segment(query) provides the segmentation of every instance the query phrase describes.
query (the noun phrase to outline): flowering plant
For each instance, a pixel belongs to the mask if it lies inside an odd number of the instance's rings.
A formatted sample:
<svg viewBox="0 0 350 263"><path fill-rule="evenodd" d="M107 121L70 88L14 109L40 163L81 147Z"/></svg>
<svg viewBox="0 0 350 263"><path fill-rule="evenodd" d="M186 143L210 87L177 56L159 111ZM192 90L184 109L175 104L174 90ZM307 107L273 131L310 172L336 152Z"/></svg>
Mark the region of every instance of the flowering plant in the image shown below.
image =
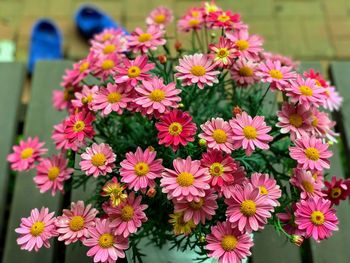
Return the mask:
<svg viewBox="0 0 350 263"><path fill-rule="evenodd" d="M49 157L42 157L47 151L37 137L23 140L8 157L12 170L23 171L36 168L38 173L33 180L41 192L64 192L93 182L97 187L91 199L74 202L57 217L46 208L34 209L16 230L21 248L30 251L51 246L49 241L53 236L68 244L79 242L90 248L86 255L94 257L94 262L113 262L125 256L125 250L131 248L135 262L143 260L137 246L141 238L148 237L152 243L160 247L167 242L172 242L177 249L195 248L200 261L212 256L222 262L240 262L249 255L253 242L250 233L263 230L268 223L298 246L305 237L320 241L331 236L338 227L335 206L350 195L350 181L333 177L327 182L331 142L336 142L335 123L324 109L331 111L339 109L342 99L333 87L317 72L312 69L300 74L296 72L298 64L286 57L264 51L262 38L248 33L248 26L243 23L239 15L222 9L211 2L189 10L178 22L179 31L192 33L190 50L177 40L174 51L170 47L171 38L166 36L165 28L173 19L172 11L164 7L155 8L146 19L147 29L136 28L129 36L117 29L107 29L93 38L89 55L73 65L73 69L67 70L62 83L64 91L55 91L53 95L54 106L59 110L65 109L70 114L62 122L54 126L52 137L59 154ZM278 93L282 95L280 100L274 99Z"/></svg>

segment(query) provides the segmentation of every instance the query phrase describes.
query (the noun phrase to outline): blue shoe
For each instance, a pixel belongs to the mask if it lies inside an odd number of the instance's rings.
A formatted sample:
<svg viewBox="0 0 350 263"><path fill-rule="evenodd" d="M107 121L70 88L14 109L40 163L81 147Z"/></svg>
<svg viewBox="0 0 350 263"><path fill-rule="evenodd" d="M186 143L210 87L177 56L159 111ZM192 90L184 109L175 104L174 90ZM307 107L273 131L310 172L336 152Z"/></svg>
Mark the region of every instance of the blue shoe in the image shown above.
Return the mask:
<svg viewBox="0 0 350 263"><path fill-rule="evenodd" d="M86 39L90 39L96 34L101 33L104 29L113 28L117 29L120 28L125 32L123 33L129 34L126 30L118 25L113 19L101 10L96 7L92 5L82 5L78 10L75 15L75 20L77 27L80 32Z"/></svg>
<svg viewBox="0 0 350 263"><path fill-rule="evenodd" d="M31 40L29 54L28 70L30 74L33 72L36 61L41 60L51 60L62 59L62 37L61 33L59 29L51 20L45 19L39 19L34 25L32 29Z"/></svg>

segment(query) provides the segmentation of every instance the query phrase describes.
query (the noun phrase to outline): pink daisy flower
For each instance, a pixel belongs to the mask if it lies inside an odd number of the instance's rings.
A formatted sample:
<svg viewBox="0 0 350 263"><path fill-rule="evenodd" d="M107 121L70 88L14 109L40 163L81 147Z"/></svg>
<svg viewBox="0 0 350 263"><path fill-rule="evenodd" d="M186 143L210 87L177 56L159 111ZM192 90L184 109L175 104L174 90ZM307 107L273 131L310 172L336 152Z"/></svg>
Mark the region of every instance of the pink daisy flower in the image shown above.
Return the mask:
<svg viewBox="0 0 350 263"><path fill-rule="evenodd" d="M220 37L219 42L219 43L210 45L209 48L211 52L209 55L212 60L217 64L217 66L222 68L230 66L233 62L233 61L236 56L236 49L234 48L234 44L229 40L223 37Z"/></svg>
<svg viewBox="0 0 350 263"><path fill-rule="evenodd" d="M120 163L121 167L120 171L121 181L127 184L129 189L133 189L135 191L144 190L148 187L155 187L154 179L161 177L161 173L163 172L164 168L162 165L162 159L156 159L156 151L151 151L147 148L143 153L142 148L138 147L135 153L131 152L126 154L126 159Z"/></svg>
<svg viewBox="0 0 350 263"><path fill-rule="evenodd" d="M104 29L101 33L97 34L94 35L93 40L94 41L100 42L102 43L108 41L114 41L119 38L124 37L125 37L125 33L119 27L118 29L112 28L106 28L108 29Z"/></svg>
<svg viewBox="0 0 350 263"><path fill-rule="evenodd" d="M29 136L27 140L21 140L19 145L12 146L13 152L7 156L7 161L11 163L11 169L14 171L26 171L31 169L35 167L35 162L41 161L41 156L47 152L47 149L43 147L45 143L44 142L40 142L38 137L31 138Z"/></svg>
<svg viewBox="0 0 350 263"><path fill-rule="evenodd" d="M186 146L188 142L194 142L194 137L196 133L196 124L192 120L192 118L189 113L175 109L165 114L160 118L160 122L156 123L155 125L158 131L158 137L160 145L164 144L167 147L171 146L175 152L180 145Z"/></svg>
<svg viewBox="0 0 350 263"><path fill-rule="evenodd" d="M249 234L241 233L238 229L233 227L230 223L226 221L227 222L218 222L217 225L211 227L211 233L206 236L207 243L206 248L209 252L207 256L218 259L218 263L237 263L242 262L243 259L251 255L250 249L253 245L253 241Z"/></svg>
<svg viewBox="0 0 350 263"><path fill-rule="evenodd" d="M202 15L198 12L198 14L194 15L186 15L180 18L178 21L177 28L178 26L179 31L186 32L188 32L192 30L199 30L203 27L204 23L204 20Z"/></svg>
<svg viewBox="0 0 350 263"><path fill-rule="evenodd" d="M207 145L209 149L214 149L223 151L230 154L234 148L233 143L234 143L232 138L233 134L230 127L228 122L225 121L221 118L212 118L212 120L205 123L200 126L203 132L198 135L201 138L207 141Z"/></svg>
<svg viewBox="0 0 350 263"><path fill-rule="evenodd" d="M323 88L316 85L314 80L309 78L308 79L304 79L300 76L299 75L296 81L292 81L290 86L285 88L287 93L286 95L290 97L291 102L295 103L297 102L304 105L308 110L311 106L317 106L322 105L325 99L324 89Z"/></svg>
<svg viewBox="0 0 350 263"><path fill-rule="evenodd" d="M91 41L91 47L90 52L95 54L96 55L101 57L109 55L109 54L118 53L120 54L127 51L127 41L124 35L123 37L119 37L108 40L103 42L95 41Z"/></svg>
<svg viewBox="0 0 350 263"><path fill-rule="evenodd" d="M101 88L99 92L98 92L93 96L93 100L92 107L94 111L101 110L101 115L105 116L113 112L117 112L120 116L124 109L128 107L128 103L132 101L132 98L130 98L128 93L123 85L119 85L108 83L106 88Z"/></svg>
<svg viewBox="0 0 350 263"><path fill-rule="evenodd" d="M180 212L178 213L183 213L183 218L185 222L192 220L197 226L200 222L204 225L206 220L211 220L213 215L215 215L215 211L218 207L216 200L218 196L214 192L213 190L207 190L204 197L202 197L197 201L193 201L189 202L186 200L179 200L181 201L174 200L174 209L175 213Z"/></svg>
<svg viewBox="0 0 350 263"><path fill-rule="evenodd" d="M238 58L233 64L231 68L230 69L231 76L234 81L240 86L249 86L256 83L260 80L260 77L256 75L257 71L258 64L252 61L247 60L243 58Z"/></svg>
<svg viewBox="0 0 350 263"><path fill-rule="evenodd" d="M106 219L101 219L97 218L95 227L89 227L89 238L83 240L83 244L88 247L92 247L87 251L87 256L94 257L94 262L111 263L115 263L118 258L125 258L125 254L124 252L128 247L128 239L114 234L114 230L111 226L111 223Z"/></svg>
<svg viewBox="0 0 350 263"><path fill-rule="evenodd" d="M79 143L79 141L75 141L71 142L69 140L66 136L65 131L65 124L69 117L67 117L64 121L58 124L53 126L54 128L51 138L54 142L56 147L56 149L63 151L70 149L74 150L72 151L77 151L80 146L82 146L82 143Z"/></svg>
<svg viewBox="0 0 350 263"><path fill-rule="evenodd" d="M164 31L158 26L152 26L152 25L148 27L146 32L145 33L142 29L137 27L131 34L132 35L127 36L128 42L128 47L132 52L137 53L137 52L146 53L150 50L156 50L158 46L160 46L165 45L166 41L164 38Z"/></svg>
<svg viewBox="0 0 350 263"><path fill-rule="evenodd" d="M185 56L181 59L179 59L179 65L174 68L179 72L175 74L176 79L182 80L182 86L191 86L197 84L200 89L203 89L205 85L211 86L215 83L219 82L217 76L221 72L215 70L216 65L207 55L201 54L196 54L190 55Z"/></svg>
<svg viewBox="0 0 350 263"><path fill-rule="evenodd" d="M228 206L226 213L227 218L229 222L233 223L233 226L236 227L242 232L246 231L246 232L250 233L264 228L267 223L267 219L271 217L270 211L273 211L273 207L268 201L267 195L259 195L260 190L252 185L253 184L248 183L243 186L241 185L237 185L234 192L232 194L232 199L226 199L225 202Z"/></svg>
<svg viewBox="0 0 350 263"><path fill-rule="evenodd" d="M145 55L141 56L136 56L135 60L123 59L123 64L120 66L116 68L117 76L116 74L115 79L116 83L125 83L134 87L138 84L139 81L146 81L151 79L151 75L149 73L153 68L154 70L155 64L153 63L148 63L148 57Z"/></svg>
<svg viewBox="0 0 350 263"><path fill-rule="evenodd" d="M300 197L303 199L312 198L316 196L322 197L324 195L321 191L321 190L323 186L323 182L321 181L316 181L311 172L300 169L295 169L294 171L294 175L292 176L290 180L291 184L297 187L301 190Z"/></svg>
<svg viewBox="0 0 350 263"><path fill-rule="evenodd" d="M246 151L247 156L250 156L255 149L255 147L265 150L269 149L268 143L272 141L273 137L267 134L271 129L271 127L267 126L264 120L264 116L256 116L253 118L245 112L241 112L243 113L237 116L229 121L233 134L232 138L233 142L233 146L236 150L241 147Z"/></svg>
<svg viewBox="0 0 350 263"><path fill-rule="evenodd" d="M283 226L283 229L290 235L297 235L302 236L304 235L304 231L298 229L298 227L296 223L295 222L295 217L294 212L295 214L296 205L294 204L291 205L293 206L288 206L286 207L284 212L276 214L278 218L281 222Z"/></svg>
<svg viewBox="0 0 350 263"><path fill-rule="evenodd" d="M79 240L83 240L89 237L89 233L88 229L95 226L95 218L98 213L98 209L92 208L92 204L85 206L83 201L77 201L76 203L72 202L70 209L64 209L62 216L58 216L56 221L57 231L59 234L58 241L64 241L65 245L77 242Z"/></svg>
<svg viewBox="0 0 350 263"><path fill-rule="evenodd" d="M324 101L322 106L326 109L330 110L331 111L338 111L342 105L343 99L333 86L327 86L325 89L325 95Z"/></svg>
<svg viewBox="0 0 350 263"><path fill-rule="evenodd" d="M226 37L235 44L236 45L234 45L237 50L238 56L244 58L248 60L252 60L256 61L259 60L259 53L263 51L262 45L263 41L261 37L257 35L249 35L248 30L243 29L241 30L236 30L232 32L228 32L226 33Z"/></svg>
<svg viewBox="0 0 350 263"><path fill-rule="evenodd" d="M93 143L91 147L87 147L85 151L81 156L82 160L79 164L81 168L81 170L85 172L87 176L93 175L96 179L100 175L105 175L112 172L112 170L115 166L116 155L113 152L112 148L107 144L102 143L100 144Z"/></svg>
<svg viewBox="0 0 350 263"><path fill-rule="evenodd" d="M219 10L214 12L210 12L208 16L207 21L212 29L221 28L228 29L232 29L234 24L234 23L238 23L240 20L240 15L238 14L234 14L230 11L225 11Z"/></svg>
<svg viewBox="0 0 350 263"><path fill-rule="evenodd" d="M295 212L295 221L298 226L299 230L305 230L305 236L308 238L312 237L314 239L318 242L321 240L328 238L332 235L332 231L338 230L338 220L336 216L335 211L331 206L332 205L330 201L319 197L314 197L306 200L302 200L296 204L297 208Z"/></svg>
<svg viewBox="0 0 350 263"><path fill-rule="evenodd" d="M74 144L77 140L80 144L84 142L85 138L91 138L93 137L95 133L93 128L92 123L95 119L94 115L86 111L82 111L71 115L64 121L64 132L66 135L66 137L69 141L69 143Z"/></svg>
<svg viewBox="0 0 350 263"><path fill-rule="evenodd" d="M277 112L278 120L279 121L276 126L281 128L280 131L283 134L290 133L291 140L299 139L303 137L308 135L311 128L312 116L310 111L308 110L301 104L296 105L284 102L282 106L282 111Z"/></svg>
<svg viewBox="0 0 350 263"><path fill-rule="evenodd" d="M335 137L339 135L332 130L336 123L330 119L328 114L326 112L322 112L320 111L316 108L311 108L312 117L311 126L311 134L316 137L319 138L327 138L331 141L335 142L337 141Z"/></svg>
<svg viewBox="0 0 350 263"><path fill-rule="evenodd" d="M172 22L174 18L172 10L168 8L161 6L158 7L152 10L148 17L146 19L146 24L149 25L154 25L162 27L164 27Z"/></svg>
<svg viewBox="0 0 350 263"><path fill-rule="evenodd" d="M282 192L279 185L277 184L276 180L269 177L269 174L256 173L252 173L250 181L254 188L259 188L260 192L258 193L267 197L266 201L275 207L275 206L279 206L281 204L277 200L282 196Z"/></svg>
<svg viewBox="0 0 350 263"><path fill-rule="evenodd" d="M174 160L173 163L174 170L166 169L162 175L161 182L162 192L167 193L168 199L186 200L189 202L194 201L198 202L200 198L205 196L205 190L207 190L211 187L209 185L210 175L206 174L206 169L200 166L200 161L196 160L192 161L191 157L189 156L185 159L181 159L179 158Z"/></svg>
<svg viewBox="0 0 350 263"><path fill-rule="evenodd" d="M93 100L93 96L98 92L99 88L97 85L91 87L84 85L81 91L79 92L75 92L75 99L72 100L72 105L76 108L81 108L86 107L91 110L93 108L91 108Z"/></svg>
<svg viewBox="0 0 350 263"><path fill-rule="evenodd" d="M48 208L42 207L40 211L36 208L31 211L31 215L26 218L21 218L21 222L20 227L15 229L15 232L21 236L17 239L17 243L21 248L23 250L31 251L33 250L38 251L43 246L49 249L50 245L50 239L57 235L55 224L54 212L50 213Z"/></svg>
<svg viewBox="0 0 350 263"><path fill-rule="evenodd" d="M76 86L85 78L92 72L92 67L94 64L96 60L95 54L94 54L90 52L88 56L85 58L73 64L73 70L72 70L69 72L71 80L70 80L73 86Z"/></svg>
<svg viewBox="0 0 350 263"><path fill-rule="evenodd" d="M321 170L330 168L330 163L328 159L333 155L331 151L328 150L328 144L322 142L321 140L314 137L303 137L302 139L298 139L294 141L295 145L294 147L289 147L290 154L291 158L297 161L300 168L307 170L309 169L313 170L313 169L321 171Z"/></svg>
<svg viewBox="0 0 350 263"><path fill-rule="evenodd" d="M52 97L52 101L53 105L56 110L61 111L69 108L69 106L70 102L67 100L68 98L66 91L60 90L53 90Z"/></svg>
<svg viewBox="0 0 350 263"><path fill-rule="evenodd" d="M279 54L267 52L263 52L262 55L263 59L266 60L276 61L280 61L281 65L281 66L285 66L290 67L294 70L296 70L299 68L300 64L300 62L298 61L294 61L292 58Z"/></svg>
<svg viewBox="0 0 350 263"><path fill-rule="evenodd" d="M222 193L224 197L228 199L232 197L233 193L237 190L235 190L236 185L243 185L249 182L248 178L246 176L246 172L244 166L241 166L240 163L241 162L235 161L237 168L236 170L232 172L231 176L235 179L232 181L222 185L221 187L220 194Z"/></svg>
<svg viewBox="0 0 350 263"><path fill-rule="evenodd" d="M40 193L44 193L51 189L52 196L54 196L57 191L63 192L64 182L69 179L74 171L74 169L68 167L68 160L62 155L55 155L49 158L42 159L40 163L36 166L37 172L36 176L33 179L37 186L40 190Z"/></svg>
<svg viewBox="0 0 350 263"><path fill-rule="evenodd" d="M324 78L321 73L316 71L313 69L309 69L309 71L305 71L303 74L304 77L314 79L317 86L324 87L325 89L328 85L327 82Z"/></svg>
<svg viewBox="0 0 350 263"><path fill-rule="evenodd" d="M140 228L143 222L145 222L148 220L144 211L148 206L141 203L142 196L135 197L134 192L131 192L128 197L126 201L115 207L107 206L104 209L108 216L110 220L110 225L114 230L115 235L121 235L126 238L131 234L136 232L138 228Z"/></svg>
<svg viewBox="0 0 350 263"><path fill-rule="evenodd" d="M266 60L265 63L260 63L258 69L257 76L261 77L261 81L265 83L270 83L270 86L272 90L273 90L277 89L283 91L286 87L290 86L290 82L295 79L297 75L290 66L283 66L281 65L281 61L277 60L274 61L270 60Z"/></svg>
<svg viewBox="0 0 350 263"><path fill-rule="evenodd" d="M331 201L333 203L331 204L339 205L340 201L342 200L346 200L350 195L350 182L349 180L345 180L341 178L338 178L334 176L332 176L331 181L325 181L325 185L327 188L323 190L323 192L326 196L325 198Z"/></svg>
<svg viewBox="0 0 350 263"><path fill-rule="evenodd" d="M135 89L139 94L135 101L136 104L141 106L143 112L149 115L155 112L162 114L166 112L170 108L176 108L181 100L181 96L177 96L181 93L181 90L176 88L176 83L172 82L166 85L163 82L162 78L155 77L148 81L143 81L142 85L136 86Z"/></svg>
<svg viewBox="0 0 350 263"><path fill-rule="evenodd" d="M107 55L98 57L97 61L93 64L93 75L102 79L103 81L116 74L118 66L120 62L120 55L119 55L115 53L112 53Z"/></svg>

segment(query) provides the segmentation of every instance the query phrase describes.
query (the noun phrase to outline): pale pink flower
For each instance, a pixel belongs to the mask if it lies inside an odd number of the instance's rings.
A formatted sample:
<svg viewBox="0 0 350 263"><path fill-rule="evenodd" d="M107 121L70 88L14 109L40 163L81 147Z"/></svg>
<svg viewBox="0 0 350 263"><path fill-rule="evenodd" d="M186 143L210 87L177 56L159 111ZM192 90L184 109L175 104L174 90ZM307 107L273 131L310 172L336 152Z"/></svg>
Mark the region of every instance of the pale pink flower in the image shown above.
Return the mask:
<svg viewBox="0 0 350 263"><path fill-rule="evenodd" d="M280 204L277 200L282 196L282 192L279 185L277 184L276 180L269 177L269 174L264 173L266 174L258 173L256 172L251 175L251 180L250 178L251 183L254 187L259 188L260 194L261 195L265 195L267 198L267 202L268 202L273 206L279 206Z"/></svg>
<svg viewBox="0 0 350 263"><path fill-rule="evenodd" d="M253 61L247 60L243 58L238 58L233 64L231 68L230 69L231 76L234 81L240 86L248 86L257 83L260 79L260 77L256 75L257 71L258 64Z"/></svg>
<svg viewBox="0 0 350 263"><path fill-rule="evenodd" d="M112 39L101 42L93 40L91 41L91 45L90 52L95 54L95 56L97 56L101 57L109 55L109 54L118 53L120 54L127 51L127 40L125 36L120 36L122 37L115 37Z"/></svg>
<svg viewBox="0 0 350 263"><path fill-rule="evenodd" d="M291 184L297 187L301 190L300 197L303 199L312 198L316 196L320 196L321 197L325 195L322 192L323 182L316 180L315 179L310 171L306 171L302 169L294 169L294 171L293 175L290 180Z"/></svg>
<svg viewBox="0 0 350 263"><path fill-rule="evenodd" d="M53 105L56 110L61 111L67 109L68 109L69 105L68 97L66 96L66 92L63 90L53 90L52 95L52 101Z"/></svg>
<svg viewBox="0 0 350 263"><path fill-rule="evenodd" d="M113 42L119 40L117 39L125 38L125 34L121 28L115 29L117 28L106 28L108 29L104 29L101 33L97 34L95 34L92 41L95 41L103 43L109 41Z"/></svg>
<svg viewBox="0 0 350 263"><path fill-rule="evenodd" d="M322 106L326 109L330 110L331 111L338 111L340 108L343 102L343 97L336 91L335 87L331 86L327 86L325 89L325 95L324 101Z"/></svg>
<svg viewBox="0 0 350 263"><path fill-rule="evenodd" d="M204 24L204 20L202 14L201 15L199 11L198 14L199 15L186 15L182 17L178 20L177 27L179 30L180 31L184 32L188 32L192 30L199 30L202 28Z"/></svg>
<svg viewBox="0 0 350 263"><path fill-rule="evenodd" d="M92 72L95 77L101 78L103 81L116 74L118 65L119 65L120 61L120 55L119 55L115 53L112 53L107 55L98 57L97 61L93 64Z"/></svg>
<svg viewBox="0 0 350 263"><path fill-rule="evenodd" d="M168 8L163 6L160 6L152 10L148 17L146 19L146 24L149 25L154 25L162 27L164 27L173 21L174 18L172 10Z"/></svg>
<svg viewBox="0 0 350 263"><path fill-rule="evenodd" d="M290 57L289 57L279 54L268 52L264 51L266 52L261 53L264 60L279 61L280 61L281 65L284 66L290 67L294 70L297 70L299 67L300 62L299 61L295 61Z"/></svg>
<svg viewBox="0 0 350 263"><path fill-rule="evenodd" d="M334 137L336 137L340 135L332 130L336 124L336 122L331 120L329 117L328 113L320 111L316 108L315 107L310 110L312 115L311 128L311 134L316 137L319 138L325 139L326 138L331 141L335 142L338 140Z"/></svg>
<svg viewBox="0 0 350 263"><path fill-rule="evenodd" d="M99 88L97 85L90 87L86 85L85 84L80 92L76 92L74 93L75 99L72 100L72 105L76 108L81 108L86 107L90 110L92 109L91 106L92 106L93 98L94 94L95 94L98 92Z"/></svg>
<svg viewBox="0 0 350 263"><path fill-rule="evenodd" d="M158 46L160 46L165 45L166 41L164 38L164 33L163 29L158 26L152 26L152 25L147 28L147 31L144 32L141 28L137 27L131 34L132 35L127 36L128 42L128 47L132 52L137 53L137 52L146 53L150 50L156 50Z"/></svg>

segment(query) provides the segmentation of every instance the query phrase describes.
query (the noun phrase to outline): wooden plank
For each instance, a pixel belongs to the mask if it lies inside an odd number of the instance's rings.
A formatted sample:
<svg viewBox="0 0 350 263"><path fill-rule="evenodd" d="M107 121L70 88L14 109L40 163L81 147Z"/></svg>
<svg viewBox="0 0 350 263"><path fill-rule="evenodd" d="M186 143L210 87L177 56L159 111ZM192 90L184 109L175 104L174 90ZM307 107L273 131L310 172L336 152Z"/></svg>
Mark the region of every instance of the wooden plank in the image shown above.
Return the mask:
<svg viewBox="0 0 350 263"><path fill-rule="evenodd" d="M33 81L31 99L26 117L24 135L26 136L39 136L40 140L46 142L50 154L55 153L53 143L50 139L53 125L61 121L66 113L60 113L53 109L51 99L53 89L57 89L62 78L64 71L72 63L65 61L44 61L37 63ZM16 243L16 239L18 236L13 230L19 226L21 217L25 217L29 216L30 210L35 207L40 207L45 206L50 208L50 211L58 211L61 196L59 194L52 198L50 193L40 194L33 182L33 177L35 174L35 170L30 172L18 174L15 187L7 235L6 238L4 258L2 262L9 263L13 263L24 262L28 263L47 262L52 262L54 257L54 248L47 249L43 248L37 253L29 253L26 251L22 251Z"/></svg>
<svg viewBox="0 0 350 263"><path fill-rule="evenodd" d="M9 171L6 157L12 150L12 145L13 145L17 127L17 122L20 103L20 98L24 81L24 65L19 63L0 63L0 78L1 82L0 95L0 125L1 129L0 138L0 211L0 240L2 237L4 214L7 205L6 201L8 190Z"/></svg>

